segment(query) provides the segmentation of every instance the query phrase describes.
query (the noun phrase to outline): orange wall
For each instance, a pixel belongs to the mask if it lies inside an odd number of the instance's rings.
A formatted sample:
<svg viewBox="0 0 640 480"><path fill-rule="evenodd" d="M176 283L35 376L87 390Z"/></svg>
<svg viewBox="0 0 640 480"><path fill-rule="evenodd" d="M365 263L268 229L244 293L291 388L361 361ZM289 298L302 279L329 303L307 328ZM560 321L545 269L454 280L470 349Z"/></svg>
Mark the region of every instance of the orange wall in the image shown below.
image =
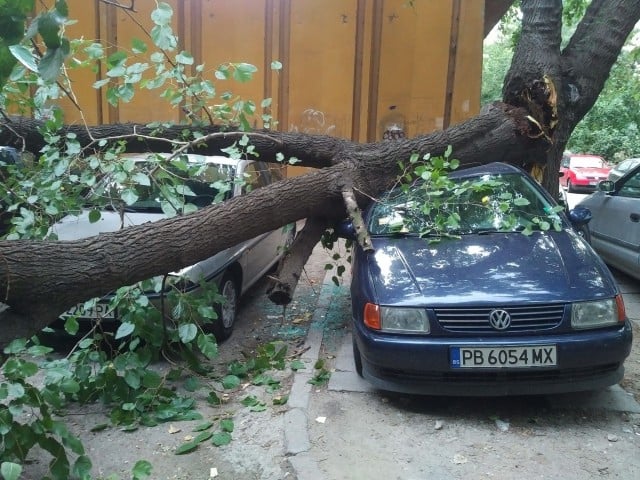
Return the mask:
<svg viewBox="0 0 640 480"><path fill-rule="evenodd" d="M213 80L219 93L226 91L254 100L258 106L264 97L274 98L272 112L280 129L330 134L362 141L381 140L386 125L400 123L408 136L430 132L471 117L479 112L484 11L484 0L415 0L412 7L404 0L166 0L174 9L173 28L180 38L180 45L173 55L183 49L192 53L196 64L204 64L205 76ZM137 12L133 13L95 1L69 0L70 15L79 22L68 28L68 36L98 39L106 48L130 50L133 38L144 40L153 52L152 44L138 24L148 31L153 25L149 17L155 1L135 1ZM94 81L103 77L104 69L96 73L72 71L74 91L89 123L167 121L184 119L181 107L172 107L154 91L137 90L133 101L113 107L107 104L101 91L90 88ZM222 62L249 62L260 68L253 82L242 84L229 80L214 80L214 70ZM81 119L71 104L66 105L68 122ZM274 73L269 67L274 59L283 63L283 70Z"/></svg>

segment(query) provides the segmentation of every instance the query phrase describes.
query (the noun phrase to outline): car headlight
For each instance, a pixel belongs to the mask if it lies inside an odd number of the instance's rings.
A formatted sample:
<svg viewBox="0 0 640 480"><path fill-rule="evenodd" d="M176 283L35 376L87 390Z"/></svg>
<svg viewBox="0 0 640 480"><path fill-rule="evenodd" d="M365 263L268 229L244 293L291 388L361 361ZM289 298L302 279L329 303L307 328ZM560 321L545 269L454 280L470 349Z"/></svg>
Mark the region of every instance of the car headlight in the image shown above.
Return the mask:
<svg viewBox="0 0 640 480"><path fill-rule="evenodd" d="M625 314L621 295L614 298L585 302L574 303L572 306L571 321L572 328L583 329L595 328L614 325L624 320Z"/></svg>
<svg viewBox="0 0 640 480"><path fill-rule="evenodd" d="M364 314L364 323L370 328L384 332L403 333L430 333L430 326L427 314L425 308L397 307L390 307L366 304Z"/></svg>

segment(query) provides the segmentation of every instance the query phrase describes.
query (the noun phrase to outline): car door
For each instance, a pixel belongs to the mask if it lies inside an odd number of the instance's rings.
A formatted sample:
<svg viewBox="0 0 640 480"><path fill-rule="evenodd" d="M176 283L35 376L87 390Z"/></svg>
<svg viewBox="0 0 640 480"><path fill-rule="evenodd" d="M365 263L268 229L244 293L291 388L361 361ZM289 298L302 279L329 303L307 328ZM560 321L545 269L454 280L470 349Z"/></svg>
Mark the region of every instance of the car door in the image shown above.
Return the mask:
<svg viewBox="0 0 640 480"><path fill-rule="evenodd" d="M611 193L593 196L598 201L587 206L592 210L593 218L589 225L591 233L591 241L594 248L608 264L637 277L640 270L640 168L636 168L634 172L620 179L616 184L616 190Z"/></svg>

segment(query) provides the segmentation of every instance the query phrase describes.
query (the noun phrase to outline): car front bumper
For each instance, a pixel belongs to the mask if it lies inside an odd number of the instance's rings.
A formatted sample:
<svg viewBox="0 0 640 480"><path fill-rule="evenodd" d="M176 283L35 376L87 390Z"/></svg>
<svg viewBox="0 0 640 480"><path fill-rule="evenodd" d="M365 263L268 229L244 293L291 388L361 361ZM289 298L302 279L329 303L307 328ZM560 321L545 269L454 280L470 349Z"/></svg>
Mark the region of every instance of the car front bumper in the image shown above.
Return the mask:
<svg viewBox="0 0 640 480"><path fill-rule="evenodd" d="M573 392L600 389L617 383L622 379L624 372L623 362L630 352L632 339L631 327L628 321L621 328L575 332L570 334L519 336L507 338L463 338L421 337L406 335L386 335L371 331L357 322L354 326L354 339L361 356L364 377L375 387L382 390L425 395L488 396L547 394ZM557 345L557 365L553 367L535 368L499 368L463 369L450 367L451 348L457 346L482 347L486 346L499 347L546 345Z"/></svg>

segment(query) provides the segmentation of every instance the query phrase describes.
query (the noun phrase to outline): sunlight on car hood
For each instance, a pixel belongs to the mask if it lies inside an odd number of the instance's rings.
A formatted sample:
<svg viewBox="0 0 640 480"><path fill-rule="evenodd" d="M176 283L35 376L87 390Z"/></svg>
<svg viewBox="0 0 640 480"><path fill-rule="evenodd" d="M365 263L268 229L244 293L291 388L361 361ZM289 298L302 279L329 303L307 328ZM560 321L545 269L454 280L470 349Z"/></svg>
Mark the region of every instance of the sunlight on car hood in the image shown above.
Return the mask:
<svg viewBox="0 0 640 480"><path fill-rule="evenodd" d="M488 235L466 235L459 239L447 239L431 244L421 238L374 238L375 253L368 257L372 285L381 304L422 303L426 305L455 305L526 301L545 302L583 300L613 295L615 287L609 283L604 272L605 267L589 247L573 232L536 232L529 236L518 233L496 233Z"/></svg>

